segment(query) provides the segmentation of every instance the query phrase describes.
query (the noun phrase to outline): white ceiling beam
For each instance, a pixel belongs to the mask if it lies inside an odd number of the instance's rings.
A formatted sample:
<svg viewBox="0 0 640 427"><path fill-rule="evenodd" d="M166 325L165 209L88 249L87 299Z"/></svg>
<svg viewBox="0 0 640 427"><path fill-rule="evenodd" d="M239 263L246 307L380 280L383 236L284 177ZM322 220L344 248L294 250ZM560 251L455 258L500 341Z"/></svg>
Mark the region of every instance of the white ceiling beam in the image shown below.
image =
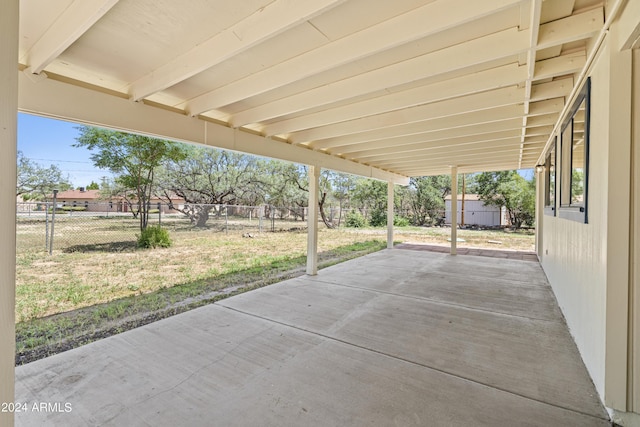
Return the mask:
<svg viewBox="0 0 640 427"><path fill-rule="evenodd" d="M537 50L545 49L550 47L585 39L596 35L601 29L604 23L604 9L600 7L588 11L561 19L545 24L540 27L537 43Z"/></svg>
<svg viewBox="0 0 640 427"><path fill-rule="evenodd" d="M461 148L467 146L477 145L499 140L510 141L520 136L520 129L506 131L489 133L484 135L467 137L451 138L447 140L428 141L378 149L366 150L346 154L344 158L355 159L366 162L375 159L395 158L399 156L403 156L410 157L414 154L441 148Z"/></svg>
<svg viewBox="0 0 640 427"><path fill-rule="evenodd" d="M586 53L583 51L536 62L533 80L538 80L551 78L579 72L583 68L586 63Z"/></svg>
<svg viewBox="0 0 640 427"><path fill-rule="evenodd" d="M395 68L400 68L400 63L389 69L389 75L371 76L372 83L378 82L379 88L371 85L358 84L365 75L358 76L298 94L283 98L236 114L231 121L234 127L241 126L301 111L311 105L316 106L360 95L368 88L372 91L394 86L394 78L403 83L407 81ZM588 37L598 30L598 19L602 20L602 9L577 15L560 25L558 21L539 26L537 21L531 28L528 67L522 67L522 77L516 72L503 80L502 88L514 82L518 83L529 80L528 96L535 65L536 40L538 36L538 27L544 36L545 44L556 45ZM494 47L489 56L485 54L490 49L480 46L482 38L478 40L479 46L466 48L464 44L449 48L452 56L459 57L454 51L461 49L484 56L481 60L471 58L468 53L461 56L470 63L484 62L522 52L524 46L513 43L519 47L511 51L501 42L488 42ZM418 76L426 78L440 73L434 64L450 64L451 60L447 58L444 50L421 57L426 60L434 55L440 55L430 61L429 73L424 74L424 67L417 58L404 63L412 71L419 70ZM262 130L268 135L275 135L318 125L286 127L288 123L278 123ZM538 11L533 15L539 20L541 0L534 0ZM494 83L485 83L488 89L497 87L494 80L489 80ZM476 92L482 90L482 80L478 80ZM451 81L450 87L456 87L457 82ZM379 69L372 74L384 74ZM505 74L505 69L495 72ZM483 78L482 74L478 73L478 78ZM504 48L501 54L498 48ZM462 64L458 68L465 68ZM526 33L520 32L523 37ZM461 84L466 84L462 79ZM417 93L412 99L417 98Z"/></svg>
<svg viewBox="0 0 640 427"><path fill-rule="evenodd" d="M472 143L490 140L509 138L519 134L519 127L513 127L512 129L496 130L478 134L462 135L458 135L440 138L427 135L419 135L396 138L384 141L377 141L376 143L360 144L354 147L346 147L351 149L343 149L339 147L328 151L333 154L337 153L347 158L361 158L395 152L403 152L412 151L417 149L447 146L452 146L457 144Z"/></svg>
<svg viewBox="0 0 640 427"><path fill-rule="evenodd" d="M444 159L451 158L471 157L476 156L474 161L478 161L484 158L489 158L497 156L500 153L505 151L517 155L520 149L518 138L512 139L510 143L505 144L505 147L499 148L493 147L490 152L472 148L451 151L434 154L429 152L417 153L411 156L394 157L366 160L362 162L382 168L395 168L402 165L404 166L412 164L429 163Z"/></svg>
<svg viewBox="0 0 640 427"><path fill-rule="evenodd" d="M552 113L559 113L564 107L564 98L555 98L553 99L530 103L529 116L546 115Z"/></svg>
<svg viewBox="0 0 640 427"><path fill-rule="evenodd" d="M532 88L530 96L530 102L534 102L556 98L565 97L569 96L573 87L573 77L564 78L544 83L532 85Z"/></svg>
<svg viewBox="0 0 640 427"><path fill-rule="evenodd" d="M238 22L139 79L130 86L129 93L132 99L137 101L172 86L251 48L344 2L344 0L325 0L303 1L276 0L255 12L243 20Z"/></svg>
<svg viewBox="0 0 640 427"><path fill-rule="evenodd" d="M538 126L534 127L528 126L526 127L525 138L530 137L537 136L541 136L548 137L553 130L553 125L548 125L550 126Z"/></svg>
<svg viewBox="0 0 640 427"><path fill-rule="evenodd" d="M524 115L522 122L521 137L523 141L525 137L524 135L527 121L527 115L529 111L533 77L534 76L538 41L540 29L540 24L542 5L542 0L531 0L530 27L530 47L527 53L527 77L525 85L525 90Z"/></svg>
<svg viewBox="0 0 640 427"><path fill-rule="evenodd" d="M389 160L390 161L371 162L367 164L380 168L388 168L413 167L421 165L427 165L442 162L449 162L449 164L466 163L477 164L485 160L490 161L496 161L513 158L517 164L519 153L519 146L516 145L515 147L507 150L494 150L493 152L481 154L475 152L460 154L455 153L438 156L430 156L423 159L413 159L397 161Z"/></svg>
<svg viewBox="0 0 640 427"><path fill-rule="evenodd" d="M487 123L494 123L499 127L501 122L516 119L520 121L522 116L522 108L516 105L508 105L491 109L483 110L457 115L406 124L402 124L380 129L369 130L354 134L314 141L309 144L313 149L326 149L334 147L382 140L390 138L429 132L445 131L450 129L465 128Z"/></svg>
<svg viewBox="0 0 640 427"><path fill-rule="evenodd" d="M295 118L281 121L263 127L263 133L267 135L276 135L325 125L348 120L360 117L373 115L443 100L500 88L518 84L526 79L526 69L515 63L435 83L390 94ZM386 81L380 82L385 85Z"/></svg>
<svg viewBox="0 0 640 427"><path fill-rule="evenodd" d="M494 153L496 148L506 149L520 150L521 141L519 134L508 138L480 141L476 143L471 143L453 144L449 146L443 145L406 152L389 153L382 155L362 157L357 160L361 162L369 164L375 163L380 164L387 162L420 161L426 159L433 158L438 153L443 155L452 156L466 151L477 150L484 150L484 147L489 147L484 151L488 155ZM547 141L541 137L535 140L531 140L528 144L527 149L534 149Z"/></svg>
<svg viewBox="0 0 640 427"><path fill-rule="evenodd" d="M55 20L35 44L20 58L20 62L27 65L30 73L38 74L79 38L116 4L119 0L74 0Z"/></svg>
<svg viewBox="0 0 640 427"><path fill-rule="evenodd" d="M262 71L238 80L230 84L196 97L183 106L191 115L197 115L268 91L373 54L388 49L461 25L518 4L518 0L485 0L481 2L469 2L462 0L450 0L446 2L432 2L409 13L403 14L315 49Z"/></svg>
<svg viewBox="0 0 640 427"><path fill-rule="evenodd" d="M404 84L421 80L516 55L526 49L526 35L515 28L506 30L433 52L328 84L277 100L237 114L232 121L234 127L282 116L304 110L310 106L316 107Z"/></svg>
<svg viewBox="0 0 640 427"><path fill-rule="evenodd" d="M409 108L401 110L335 124L294 133L289 136L289 141L297 143L356 133L373 129L377 129L396 125L422 121L437 118L521 103L524 95L524 90L516 87L511 87L467 96Z"/></svg>
<svg viewBox="0 0 640 427"><path fill-rule="evenodd" d="M557 122L558 118L557 114L552 113L550 114L534 116L529 117L528 122L529 127L554 125Z"/></svg>
<svg viewBox="0 0 640 427"><path fill-rule="evenodd" d="M308 145L315 149L331 149L342 153L352 151L357 151L356 145L375 141L384 144L384 140L393 139L402 136L406 137L411 136L415 139L426 136L428 132L430 137L440 134L442 138L446 137L484 133L491 130L522 129L522 115L520 110L513 109L510 120L499 120L483 121L489 119L485 114L481 117L477 115L454 116L458 121L451 120L452 118L414 123L405 127L396 129L390 128L385 130L385 134L380 131L372 131L335 139L333 138L311 143ZM573 79L560 80L534 86L532 101L545 100L568 95L572 88L568 82ZM555 124L557 116L543 118L545 120L534 120L533 124L526 127ZM345 151L341 151L344 147L350 147Z"/></svg>
<svg viewBox="0 0 640 427"><path fill-rule="evenodd" d="M482 164L468 165L462 164L458 164L458 174L467 173L486 172L512 170L517 169L517 161L515 162L486 162ZM403 169L403 173L411 177L422 176L450 175L450 165L446 163L443 163L439 165L435 165L429 169Z"/></svg>
<svg viewBox="0 0 640 427"><path fill-rule="evenodd" d="M347 153L340 150L331 151L334 153L338 153L344 157L350 159L356 159L359 161L368 161L370 158L390 156L394 156L403 153L408 153L426 150L443 149L448 151L481 146L491 148L493 142L503 140L507 141L520 136L520 127L509 130L499 131L476 135L464 136L435 140L428 140L402 144L391 144L385 147L371 148L367 146L360 150ZM552 125L547 127L535 128L540 130L527 133L527 137L544 136L541 140L547 138L552 129Z"/></svg>
<svg viewBox="0 0 640 427"><path fill-rule="evenodd" d="M30 79L23 73L19 73L19 111L93 126L98 126L177 141L208 145L220 148L300 163L406 185L408 181L407 177L319 152L307 149L239 130L142 103L136 103L126 99L86 88L56 81L51 78L35 82Z"/></svg>
<svg viewBox="0 0 640 427"><path fill-rule="evenodd" d="M359 152L365 150L381 149L391 147L398 147L402 145L422 142L446 140L450 138L465 137L470 137L495 132L511 130L519 130L521 126L521 118L515 118L513 119L497 122L493 122L476 125L450 129L445 129L437 131L420 133L413 134L362 143L331 147L328 151L331 153L339 153L342 155Z"/></svg>
<svg viewBox="0 0 640 427"><path fill-rule="evenodd" d="M536 64L536 57L537 51L592 37L599 32L604 22L604 11L602 7L579 14L556 20L540 26L539 24L541 16L542 0L532 0L531 25L531 48L529 52L527 61L528 73L525 89L526 91L524 109L525 116L523 120L522 137L524 141L528 120L526 116L529 112L529 105L532 95L532 83L534 79L549 78L581 70L586 60L586 54L584 61L578 60L579 70L569 71L574 69L561 67L557 68L551 66L543 60Z"/></svg>
<svg viewBox="0 0 640 427"><path fill-rule="evenodd" d="M513 159L517 164L520 153L519 143L503 149L495 148L490 152L467 151L458 153L449 153L427 156L423 158L418 158L395 161L392 160L376 162L368 162L369 165L379 168L388 168L396 170L406 168L413 168L420 166L428 168L439 163L449 162L449 164L455 164L459 163L468 165L479 164L487 161L492 162L500 161L506 159ZM527 159L535 158L535 151L531 150L523 156Z"/></svg>

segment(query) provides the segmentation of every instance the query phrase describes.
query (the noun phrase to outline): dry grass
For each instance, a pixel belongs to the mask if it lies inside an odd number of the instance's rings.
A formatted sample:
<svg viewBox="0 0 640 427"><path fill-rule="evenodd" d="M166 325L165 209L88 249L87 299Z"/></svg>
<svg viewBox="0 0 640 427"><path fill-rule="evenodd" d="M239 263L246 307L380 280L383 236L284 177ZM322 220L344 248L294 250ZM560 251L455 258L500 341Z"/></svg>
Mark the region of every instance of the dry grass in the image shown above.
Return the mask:
<svg viewBox="0 0 640 427"><path fill-rule="evenodd" d="M181 232L171 233L175 244L169 249L141 250L130 248L117 252L70 252L54 251L51 257L41 251L21 251L17 257L17 275L16 320L21 321L71 310L138 294L147 294L157 290L200 280L214 280L219 276L238 273L237 281L242 283L242 272L258 268L278 268L278 263L304 256L306 252L306 232L254 233L252 238L243 238L242 233L196 232ZM319 251L327 251L362 241L365 236L333 230L319 230Z"/></svg>
<svg viewBox="0 0 640 427"><path fill-rule="evenodd" d="M16 318L18 322L141 294L148 294L158 290L203 280L214 281L219 277L237 273L237 282L242 284L244 272L290 268L287 262L304 256L306 252L306 231L252 233L253 238L244 238L242 232L225 233L217 231L172 231L174 245L169 249L139 250L134 248L132 243L119 247L119 252L104 252L97 245L95 251L79 252L54 251L52 257L39 250L21 250L17 257L17 277ZM460 230L458 235L467 241L458 246L491 247L503 249L533 250L533 232L517 232ZM330 230L322 228L319 232L319 252L328 251L369 240L385 241L386 229L348 229ZM450 232L449 228L428 228L407 227L396 229L395 240L403 242L424 242L446 244ZM500 245L488 241L500 241Z"/></svg>
<svg viewBox="0 0 640 427"><path fill-rule="evenodd" d="M532 230L522 230L518 231L504 230L482 230L462 229L457 231L458 239L462 239L465 241L457 243L459 247L502 249L506 249L522 251L534 251L535 247L535 232ZM448 245L451 231L450 228L439 228L417 229L410 227L398 231L395 235L395 240L400 240L406 243L430 243Z"/></svg>

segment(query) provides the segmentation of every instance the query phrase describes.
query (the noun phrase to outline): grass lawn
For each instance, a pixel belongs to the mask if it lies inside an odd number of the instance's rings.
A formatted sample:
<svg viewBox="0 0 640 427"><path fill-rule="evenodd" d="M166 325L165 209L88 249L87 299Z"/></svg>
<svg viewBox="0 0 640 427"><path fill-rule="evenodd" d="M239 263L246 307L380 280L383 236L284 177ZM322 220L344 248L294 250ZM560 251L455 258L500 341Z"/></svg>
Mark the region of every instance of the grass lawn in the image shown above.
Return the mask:
<svg viewBox="0 0 640 427"><path fill-rule="evenodd" d="M16 296L17 363L23 363L70 348L241 292L263 286L305 273L307 236L305 231L251 233L252 237L242 237L247 233L233 232L173 230L170 234L175 244L167 249L139 250L132 244L120 244L116 252L104 251L101 245L84 253L55 250L51 256L41 250L19 250L17 255ZM386 247L386 229L344 229L332 230L321 228L319 232L319 260L321 268ZM533 250L534 232L518 232L459 230L458 236L466 241L458 246L493 247L504 249ZM449 228L429 228L405 227L396 229L395 240L405 242L424 242L446 244L450 232Z"/></svg>

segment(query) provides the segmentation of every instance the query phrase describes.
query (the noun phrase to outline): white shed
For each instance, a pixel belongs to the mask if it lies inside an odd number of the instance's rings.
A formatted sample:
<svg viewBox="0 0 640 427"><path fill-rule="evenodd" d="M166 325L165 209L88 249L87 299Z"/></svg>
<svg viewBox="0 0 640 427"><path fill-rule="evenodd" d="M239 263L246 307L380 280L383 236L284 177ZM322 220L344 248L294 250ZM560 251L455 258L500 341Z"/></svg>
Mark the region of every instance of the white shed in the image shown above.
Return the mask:
<svg viewBox="0 0 640 427"><path fill-rule="evenodd" d="M466 225L475 225L492 227L495 226L507 225L506 216L503 208L487 205L481 200L477 194L466 194L464 201L464 210L462 207L462 195L458 194L457 200L458 223ZM451 224L451 195L445 196L445 224Z"/></svg>

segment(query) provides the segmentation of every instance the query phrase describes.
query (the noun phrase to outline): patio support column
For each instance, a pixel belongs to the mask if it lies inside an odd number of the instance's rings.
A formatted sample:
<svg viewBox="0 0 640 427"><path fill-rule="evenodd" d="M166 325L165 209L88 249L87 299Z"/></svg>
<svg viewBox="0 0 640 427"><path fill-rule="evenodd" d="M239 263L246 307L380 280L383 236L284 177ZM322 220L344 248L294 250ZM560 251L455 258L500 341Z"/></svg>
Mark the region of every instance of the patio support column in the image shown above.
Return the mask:
<svg viewBox="0 0 640 427"><path fill-rule="evenodd" d="M393 249L394 227L394 183L390 181L388 182L387 207L387 249Z"/></svg>
<svg viewBox="0 0 640 427"><path fill-rule="evenodd" d="M308 166L309 192L309 198L308 202L309 210L307 218L308 224L307 261L307 266L306 273L309 275L317 275L317 251L318 229L318 197L319 179L321 168L317 166Z"/></svg>
<svg viewBox="0 0 640 427"><path fill-rule="evenodd" d="M457 209L457 189L458 185L457 176L457 166L451 166L451 238L450 255L457 255L457 224L458 220Z"/></svg>
<svg viewBox="0 0 640 427"><path fill-rule="evenodd" d="M0 189L0 258L0 402L14 402L15 364L15 253L16 202L15 193L16 185L17 116L18 100L18 72L17 68L18 46L19 0L4 0L0 17ZM12 412L0 412L0 425L13 425L14 421Z"/></svg>

